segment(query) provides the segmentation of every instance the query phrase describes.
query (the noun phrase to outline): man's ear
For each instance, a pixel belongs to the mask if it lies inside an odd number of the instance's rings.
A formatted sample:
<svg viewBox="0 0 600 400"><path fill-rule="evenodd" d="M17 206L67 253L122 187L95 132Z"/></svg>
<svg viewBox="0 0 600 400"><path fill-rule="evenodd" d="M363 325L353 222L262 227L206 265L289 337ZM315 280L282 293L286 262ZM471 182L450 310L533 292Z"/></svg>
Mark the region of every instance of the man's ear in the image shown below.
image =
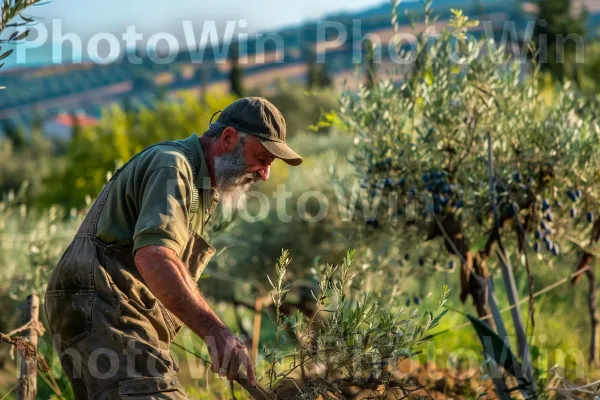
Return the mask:
<svg viewBox="0 0 600 400"><path fill-rule="evenodd" d="M232 127L226 127L220 137L220 143L222 148L224 152L228 152L233 150L237 145L239 140L239 136L237 130Z"/></svg>

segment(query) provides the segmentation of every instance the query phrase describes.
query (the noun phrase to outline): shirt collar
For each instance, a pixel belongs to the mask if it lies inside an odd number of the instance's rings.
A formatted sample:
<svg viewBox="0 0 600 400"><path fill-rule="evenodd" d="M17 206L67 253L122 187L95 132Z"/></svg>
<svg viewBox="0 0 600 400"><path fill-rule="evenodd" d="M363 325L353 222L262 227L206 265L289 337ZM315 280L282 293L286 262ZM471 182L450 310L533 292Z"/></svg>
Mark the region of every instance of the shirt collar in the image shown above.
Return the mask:
<svg viewBox="0 0 600 400"><path fill-rule="evenodd" d="M201 144L198 135L193 132L191 136L183 140L186 146L192 150L192 153L197 165L199 166L197 173L196 180L196 186L201 189L208 190L215 189L212 184L207 164Z"/></svg>

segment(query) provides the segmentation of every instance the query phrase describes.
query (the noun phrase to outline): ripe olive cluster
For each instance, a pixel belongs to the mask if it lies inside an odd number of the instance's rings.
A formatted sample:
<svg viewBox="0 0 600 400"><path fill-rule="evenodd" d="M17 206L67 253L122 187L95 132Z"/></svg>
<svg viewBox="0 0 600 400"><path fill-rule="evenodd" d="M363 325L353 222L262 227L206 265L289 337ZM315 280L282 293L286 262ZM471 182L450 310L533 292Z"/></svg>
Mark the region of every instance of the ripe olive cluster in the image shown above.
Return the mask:
<svg viewBox="0 0 600 400"><path fill-rule="evenodd" d="M540 224L534 235L535 240L532 247L536 253L542 253L542 242L544 248L554 256L560 255L560 249L557 243L553 241L553 235L555 231L553 228L554 216L554 211L559 212L564 209L564 205L562 201L556 199L551 206L549 199L543 199L540 210ZM578 211L577 204L582 197L582 193L580 189L568 189L566 193L567 198L573 203L569 211L570 218L575 221L578 216ZM588 210L585 215L585 221L591 225L594 221L594 213Z"/></svg>

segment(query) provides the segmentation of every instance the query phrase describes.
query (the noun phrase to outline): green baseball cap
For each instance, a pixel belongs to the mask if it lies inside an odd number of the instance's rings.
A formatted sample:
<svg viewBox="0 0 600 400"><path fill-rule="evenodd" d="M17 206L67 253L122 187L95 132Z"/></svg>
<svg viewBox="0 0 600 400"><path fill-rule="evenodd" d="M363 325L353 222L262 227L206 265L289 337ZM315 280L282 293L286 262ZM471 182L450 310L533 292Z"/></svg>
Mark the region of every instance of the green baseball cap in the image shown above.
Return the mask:
<svg viewBox="0 0 600 400"><path fill-rule="evenodd" d="M280 111L270 102L262 97L245 97L234 102L225 108L220 114L215 123L220 125L233 127L240 131L256 137L260 140L264 147L274 156L281 159L288 164L294 166L300 165L304 159L299 155L286 144L286 123L284 118Z"/></svg>

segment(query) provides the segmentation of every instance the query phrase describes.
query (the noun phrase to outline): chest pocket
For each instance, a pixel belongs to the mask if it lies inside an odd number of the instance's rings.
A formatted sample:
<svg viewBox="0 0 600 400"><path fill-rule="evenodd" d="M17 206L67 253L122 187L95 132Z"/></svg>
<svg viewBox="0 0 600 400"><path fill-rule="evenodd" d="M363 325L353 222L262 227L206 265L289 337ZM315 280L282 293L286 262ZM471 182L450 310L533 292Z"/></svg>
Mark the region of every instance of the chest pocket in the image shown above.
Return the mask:
<svg viewBox="0 0 600 400"><path fill-rule="evenodd" d="M203 232L203 210L201 206L201 199L198 188L194 188L192 195L192 201L190 209L190 224L188 229L190 236L189 240L181 256L182 260L188 267L191 275L197 281L208 263L214 255L216 251L198 232Z"/></svg>
<svg viewBox="0 0 600 400"><path fill-rule="evenodd" d="M190 238L182 254L182 260L189 268L190 273L196 282L208 263L214 255L216 251L198 232L203 232L203 215L202 208L199 206L200 200L197 189L194 190L196 200L192 200L192 206L190 210L191 216L189 230Z"/></svg>
<svg viewBox="0 0 600 400"><path fill-rule="evenodd" d="M203 199L200 194L199 189L194 185L190 210L190 224L188 228L189 235L189 239L181 255L181 260L188 268L192 277L197 281L208 263L214 255L216 251L198 232L203 232L204 218L204 209L202 205ZM165 143L178 148L183 152L191 166L193 172L194 182L199 169L195 162L193 157L187 148L176 142Z"/></svg>
<svg viewBox="0 0 600 400"><path fill-rule="evenodd" d="M188 266L191 275L196 282L208 263L212 258L216 251L205 239L193 230L190 230L190 238L181 256L182 261Z"/></svg>

